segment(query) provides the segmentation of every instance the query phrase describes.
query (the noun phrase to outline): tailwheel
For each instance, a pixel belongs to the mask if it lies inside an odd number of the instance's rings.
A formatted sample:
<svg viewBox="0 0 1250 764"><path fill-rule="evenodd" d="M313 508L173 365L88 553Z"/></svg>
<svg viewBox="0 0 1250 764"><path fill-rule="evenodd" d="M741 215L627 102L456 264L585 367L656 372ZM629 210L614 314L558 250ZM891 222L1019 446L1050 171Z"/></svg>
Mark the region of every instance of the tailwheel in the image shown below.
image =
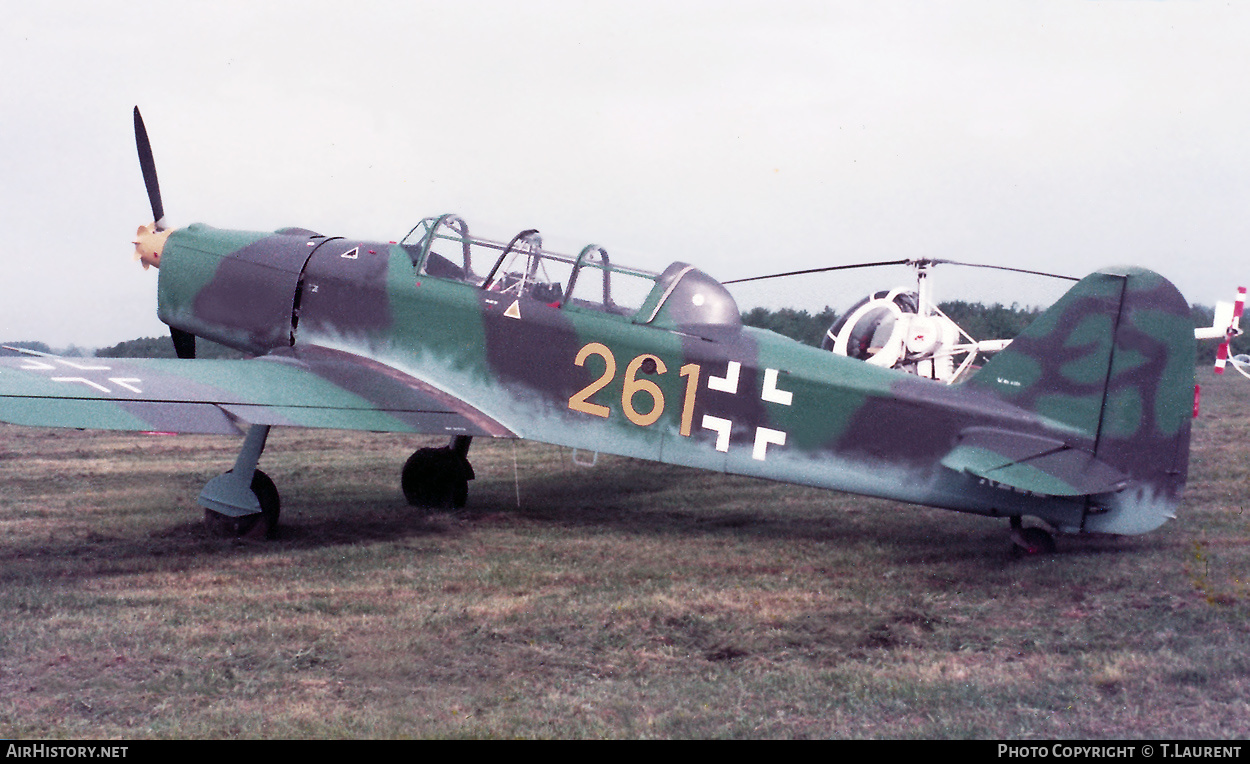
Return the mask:
<svg viewBox="0 0 1250 764"><path fill-rule="evenodd" d="M237 517L231 516L206 508L204 512L204 522L216 535L254 540L273 539L277 537L280 508L280 497L276 486L271 478L258 468L254 473L250 487L260 504L261 512ZM232 474L232 470L224 474Z"/></svg>
<svg viewBox="0 0 1250 764"><path fill-rule="evenodd" d="M1011 536L1013 544L1012 553L1014 557L1025 557L1046 556L1054 554L1057 548L1054 535L1045 529L1037 527L1023 527L1021 519L1017 516L1011 519Z"/></svg>
<svg viewBox="0 0 1250 764"><path fill-rule="evenodd" d="M422 448L412 454L403 467L400 484L407 502L412 506L430 509L442 509L463 508L467 501L468 487L467 483L475 477L471 464L460 450L451 446L439 448Z"/></svg>

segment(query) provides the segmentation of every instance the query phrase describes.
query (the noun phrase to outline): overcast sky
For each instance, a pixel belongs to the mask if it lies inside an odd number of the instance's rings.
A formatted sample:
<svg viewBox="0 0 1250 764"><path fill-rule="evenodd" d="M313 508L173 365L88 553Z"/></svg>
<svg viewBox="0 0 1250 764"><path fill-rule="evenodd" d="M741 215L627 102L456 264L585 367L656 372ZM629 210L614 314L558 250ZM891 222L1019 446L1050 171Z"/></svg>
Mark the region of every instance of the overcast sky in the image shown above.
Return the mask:
<svg viewBox="0 0 1250 764"><path fill-rule="evenodd" d="M165 331L155 317L155 271L143 272L130 258L134 228L151 218L134 148L131 108L140 105L150 133L169 221L268 231L294 225L347 237L398 239L423 216L458 211L477 230L504 238L530 226L573 251L593 240L622 261L659 270L675 259L692 262L721 280L824 265L909 257L949 258L1082 275L1102 265L1133 263L1163 272L1195 303L1231 299L1233 286L1250 280L1250 3L1191 0L764 2L497 2L224 2L53 2L0 4L0 339L98 346ZM896 268L736 289L741 302L846 307L865 292L908 282L906 270ZM947 266L934 275L937 296L1044 305L1057 297L1065 282L993 277Z"/></svg>

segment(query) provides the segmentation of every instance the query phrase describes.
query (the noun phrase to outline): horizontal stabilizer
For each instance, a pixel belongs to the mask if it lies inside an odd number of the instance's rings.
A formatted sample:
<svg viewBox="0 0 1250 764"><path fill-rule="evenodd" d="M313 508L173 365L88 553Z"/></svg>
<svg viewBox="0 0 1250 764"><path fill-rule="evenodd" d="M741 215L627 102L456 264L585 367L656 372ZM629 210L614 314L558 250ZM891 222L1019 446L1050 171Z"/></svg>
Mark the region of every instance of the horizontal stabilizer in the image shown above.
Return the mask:
<svg viewBox="0 0 1250 764"><path fill-rule="evenodd" d="M962 432L956 447L941 460L943 466L1028 492L1056 496L1079 496L1113 492L1125 486L1128 476L1094 457L1090 452L1070 446L1059 440L991 428L970 428Z"/></svg>

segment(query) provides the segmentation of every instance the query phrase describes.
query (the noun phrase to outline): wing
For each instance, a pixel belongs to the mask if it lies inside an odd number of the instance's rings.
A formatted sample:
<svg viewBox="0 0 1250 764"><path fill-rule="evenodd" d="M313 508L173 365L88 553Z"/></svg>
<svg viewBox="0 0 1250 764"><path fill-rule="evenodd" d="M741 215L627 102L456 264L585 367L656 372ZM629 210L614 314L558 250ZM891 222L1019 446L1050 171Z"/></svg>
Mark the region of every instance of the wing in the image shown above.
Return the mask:
<svg viewBox="0 0 1250 764"><path fill-rule="evenodd" d="M64 358L8 347L0 348L0 421L23 425L117 430L241 434L241 425L258 424L411 433L516 437L507 427L450 394L379 362L349 353L312 346L251 360Z"/></svg>

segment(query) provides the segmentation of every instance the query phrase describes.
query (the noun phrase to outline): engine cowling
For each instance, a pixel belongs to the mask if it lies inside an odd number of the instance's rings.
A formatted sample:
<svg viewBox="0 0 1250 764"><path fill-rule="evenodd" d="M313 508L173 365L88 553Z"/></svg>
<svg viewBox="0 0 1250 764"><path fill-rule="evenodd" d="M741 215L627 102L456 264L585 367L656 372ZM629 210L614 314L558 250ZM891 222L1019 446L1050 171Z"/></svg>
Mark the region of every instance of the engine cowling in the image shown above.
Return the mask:
<svg viewBox="0 0 1250 764"><path fill-rule="evenodd" d="M273 233L222 230L198 223L170 232L159 258L158 317L173 328L254 354L262 354L292 344L293 316L301 273L317 241L322 239L307 231L296 230Z"/></svg>

